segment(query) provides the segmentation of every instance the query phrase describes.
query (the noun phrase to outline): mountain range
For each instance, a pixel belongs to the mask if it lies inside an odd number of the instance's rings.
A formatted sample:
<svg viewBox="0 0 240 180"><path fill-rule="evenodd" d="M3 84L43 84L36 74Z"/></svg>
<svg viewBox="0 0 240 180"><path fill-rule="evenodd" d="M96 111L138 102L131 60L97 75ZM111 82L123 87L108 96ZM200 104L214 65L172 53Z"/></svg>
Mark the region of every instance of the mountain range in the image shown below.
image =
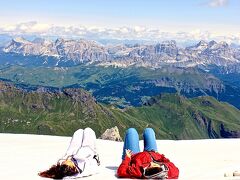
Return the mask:
<svg viewBox="0 0 240 180"><path fill-rule="evenodd" d="M211 138L233 138L240 137L240 111L226 103L222 103L211 97L205 96L189 99L174 93L170 94L163 94L153 97L147 101L140 107L132 107L121 109L111 105L105 105L98 102L91 94L80 88L68 88L51 90L46 87L38 86L36 90L27 91L22 88L14 86L13 84L0 81L0 132L9 133L21 133L61 135L70 135L79 128L90 127L94 129L98 137L108 128L118 126L122 138L125 130L130 127L135 127L141 134L146 127L150 127L155 130L157 138L166 139L188 139Z"/></svg>
<svg viewBox="0 0 240 180"><path fill-rule="evenodd" d="M229 138L240 137L239 124L240 110L240 83L239 79L240 67L240 46L233 46L226 43L212 41L208 42L202 41L195 45L187 47L178 47L175 41L166 41L154 44L111 44L104 45L97 42L83 39L78 40L56 39L55 41L39 38L30 41L23 38L15 38L3 46L0 51L0 100L0 132L63 135L71 135L77 128L92 127L99 137L107 128L117 126L122 137L127 128L134 127L141 132L147 127L153 127L158 138L165 139Z"/></svg>
<svg viewBox="0 0 240 180"><path fill-rule="evenodd" d="M53 41L41 38L37 38L31 41L18 37L5 44L0 51L0 77L4 80L9 80L17 84L22 84L31 89L33 85L49 86L59 88L67 87L82 88L92 93L95 98L100 102L110 104L116 104L122 108L129 106L140 106L148 99L161 93L173 93L177 92L187 97L195 97L205 95L212 96L221 101L227 102L240 109L240 83L239 79L240 67L240 48L236 45L230 45L225 42L219 42L211 41L209 42L201 41L195 45L187 47L178 47L175 41L166 41L154 44L147 43L131 44L108 44L104 45L98 42L84 39L76 40L71 40L60 38Z"/></svg>
<svg viewBox="0 0 240 180"><path fill-rule="evenodd" d="M63 67L76 65L84 63L85 64L92 64L106 66L110 66L127 67L132 66L154 68L158 68L165 65L177 67L197 67L208 71L210 66L224 67L226 73L234 71L239 73L240 67L240 46L232 46L224 42L220 42L212 41L208 42L202 41L195 45L183 48L177 46L176 41L173 40L169 41L165 41L155 44L130 44L108 45L103 45L95 41L86 40L82 39L78 40L69 40L60 38L54 41L40 38L30 41L20 37L12 39L12 40L2 48L2 53L12 53L27 56L38 56L45 57L37 64L45 66L59 66ZM18 64L22 64L26 65L31 64L31 62L23 61L18 61ZM10 60L4 63L12 63Z"/></svg>

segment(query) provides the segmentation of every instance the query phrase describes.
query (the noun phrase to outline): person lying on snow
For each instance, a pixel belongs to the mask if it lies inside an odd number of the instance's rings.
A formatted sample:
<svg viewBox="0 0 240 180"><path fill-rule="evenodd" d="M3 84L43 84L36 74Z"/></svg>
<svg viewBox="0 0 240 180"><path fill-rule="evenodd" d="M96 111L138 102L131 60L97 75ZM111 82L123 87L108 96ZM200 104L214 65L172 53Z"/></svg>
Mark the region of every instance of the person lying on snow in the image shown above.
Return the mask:
<svg viewBox="0 0 240 180"><path fill-rule="evenodd" d="M144 144L144 151L140 153L139 142L139 137L137 132L135 128L131 128L127 130L125 137L123 150L122 161L117 171L117 176L120 178L132 178L155 179L177 179L179 175L179 169L168 159L164 155L157 152L157 147L154 130L150 128L145 129L143 134Z"/></svg>
<svg viewBox="0 0 240 180"><path fill-rule="evenodd" d="M80 129L75 132L72 138L69 146L67 150L65 155L59 160L58 159L57 165L54 165L49 169L45 171L39 173L39 176L48 178L59 179L63 179L61 178L68 179L89 176L98 173L98 167L100 164L99 158L98 154L96 150L96 136L94 131L90 128L85 128L87 129Z"/></svg>

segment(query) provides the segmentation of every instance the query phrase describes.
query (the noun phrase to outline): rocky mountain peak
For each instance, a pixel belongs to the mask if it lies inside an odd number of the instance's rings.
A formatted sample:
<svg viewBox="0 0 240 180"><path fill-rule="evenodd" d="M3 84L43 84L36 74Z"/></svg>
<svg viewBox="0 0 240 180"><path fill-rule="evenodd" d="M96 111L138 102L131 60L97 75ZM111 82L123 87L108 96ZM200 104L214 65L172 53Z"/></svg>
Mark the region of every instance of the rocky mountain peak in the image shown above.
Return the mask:
<svg viewBox="0 0 240 180"><path fill-rule="evenodd" d="M23 53L21 54L26 54L24 53L20 50L24 48L23 47L27 45L29 45L33 44L29 41L21 37L17 37L17 38L12 39L12 41L6 45L7 46L3 48L3 51L6 52L12 52L20 54Z"/></svg>
<svg viewBox="0 0 240 180"><path fill-rule="evenodd" d="M207 47L208 43L206 41L202 40L195 46L198 47Z"/></svg>
<svg viewBox="0 0 240 180"><path fill-rule="evenodd" d="M71 97L74 101L79 102L86 103L84 104L90 103L94 104L96 103L96 99L92 96L91 95L91 94L87 92L82 89L78 88L77 89L73 88L65 88L64 90L63 88L63 93L67 96Z"/></svg>
<svg viewBox="0 0 240 180"><path fill-rule="evenodd" d="M227 66L234 63L239 63L239 59L240 49L230 46L225 42L210 41L208 44L206 41L201 41L196 45L184 48L179 48L174 40L168 41L164 41L160 43L154 44L120 45L122 46L117 45L105 46L94 41L82 39L78 40L67 40L59 37L55 42L41 39L37 39L31 42L21 38L16 38L8 45L3 50L4 52L8 52L26 55L51 56L57 58L56 62L56 66L62 65L60 66L76 65L83 63L92 63L104 66L121 66L119 67L138 66L156 68L162 67L164 65L168 65L176 67L193 67L201 65L208 65Z"/></svg>
<svg viewBox="0 0 240 180"><path fill-rule="evenodd" d="M206 41L202 40L200 41L196 44L196 45L188 47L185 49L192 51L200 51L200 52L208 48L208 43Z"/></svg>
<svg viewBox="0 0 240 180"><path fill-rule="evenodd" d="M29 43L31 42L22 37L15 37L17 38L13 38L12 41L12 42L19 43Z"/></svg>
<svg viewBox="0 0 240 180"><path fill-rule="evenodd" d="M224 41L222 41L218 44L222 45L222 47L226 48L230 47L229 44Z"/></svg>
<svg viewBox="0 0 240 180"><path fill-rule="evenodd" d="M219 44L215 41L213 40L208 43L209 47L211 47L217 44Z"/></svg>
<svg viewBox="0 0 240 180"><path fill-rule="evenodd" d="M11 49L9 50L20 47L21 46L28 45L26 44L31 44L33 43L21 37L16 37L18 38L13 38L11 42L9 44L8 43L6 47L11 47Z"/></svg>
<svg viewBox="0 0 240 180"><path fill-rule="evenodd" d="M55 40L55 44L58 45L64 43L66 41L62 38L59 38Z"/></svg>

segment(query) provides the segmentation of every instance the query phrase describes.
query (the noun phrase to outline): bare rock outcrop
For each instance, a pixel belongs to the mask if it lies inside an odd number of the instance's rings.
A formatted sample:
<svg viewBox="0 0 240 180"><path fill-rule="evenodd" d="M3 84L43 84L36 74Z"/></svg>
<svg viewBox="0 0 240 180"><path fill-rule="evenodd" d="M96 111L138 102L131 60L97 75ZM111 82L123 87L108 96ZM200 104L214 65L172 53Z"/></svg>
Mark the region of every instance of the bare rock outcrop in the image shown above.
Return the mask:
<svg viewBox="0 0 240 180"><path fill-rule="evenodd" d="M101 135L100 139L110 140L115 141L122 141L122 139L119 133L118 127L116 125L115 127L108 129Z"/></svg>

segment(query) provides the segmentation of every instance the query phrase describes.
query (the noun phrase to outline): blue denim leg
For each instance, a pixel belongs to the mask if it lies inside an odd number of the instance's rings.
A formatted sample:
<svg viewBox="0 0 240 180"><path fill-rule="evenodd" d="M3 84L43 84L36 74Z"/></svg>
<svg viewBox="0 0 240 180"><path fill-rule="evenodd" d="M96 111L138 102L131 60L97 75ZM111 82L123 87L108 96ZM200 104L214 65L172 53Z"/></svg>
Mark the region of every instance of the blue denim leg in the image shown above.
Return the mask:
<svg viewBox="0 0 240 180"><path fill-rule="evenodd" d="M124 159L126 154L125 151L127 149L131 150L133 153L137 153L140 152L139 143L139 136L135 128L129 128L126 132L125 137L123 151L122 155L122 159Z"/></svg>
<svg viewBox="0 0 240 180"><path fill-rule="evenodd" d="M157 146L156 142L155 133L153 129L151 128L146 128L144 131L143 135L144 143L144 151L157 151Z"/></svg>

